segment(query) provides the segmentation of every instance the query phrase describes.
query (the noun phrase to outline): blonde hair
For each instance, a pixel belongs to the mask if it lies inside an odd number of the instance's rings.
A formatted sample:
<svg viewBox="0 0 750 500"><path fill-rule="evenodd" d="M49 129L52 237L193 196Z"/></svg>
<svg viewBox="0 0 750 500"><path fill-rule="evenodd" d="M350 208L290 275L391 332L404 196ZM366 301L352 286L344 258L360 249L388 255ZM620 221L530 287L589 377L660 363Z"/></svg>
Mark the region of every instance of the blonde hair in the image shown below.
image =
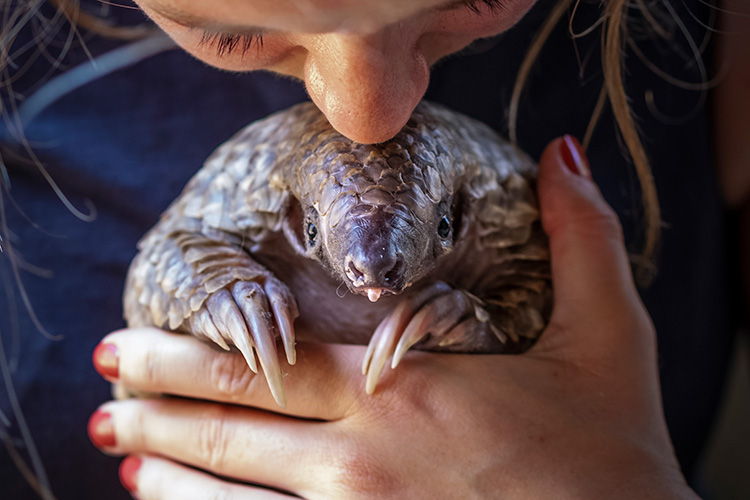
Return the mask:
<svg viewBox="0 0 750 500"><path fill-rule="evenodd" d="M25 139L18 115L18 98L12 88L13 80L18 77L9 75L8 68L13 66L12 46L25 24L33 18L41 19L45 22L37 43L41 46L37 49L55 65L54 59L47 51L49 42L55 34L60 25L60 15L67 21L70 29L68 44L74 35L82 39L78 31L79 27L107 37L124 40L134 40L142 38L156 31L150 26L145 24L131 27L120 27L109 24L102 19L81 10L77 0L19 0L18 6L9 1L0 8L3 23L0 27L0 90L5 92L0 101L0 114L8 129L25 148L29 155L54 191L72 212L83 219L88 219L70 205ZM29 462L18 450L0 420L0 432L5 449L20 473L37 495L46 500L55 500L44 468L17 402L12 383L6 379L6 391L12 404L25 446ZM1 150L0 152L0 256L7 257L20 295L32 321L40 332L49 338L56 338L47 332L37 318L20 277L19 271L21 259L17 254L9 238L2 238L9 234L4 212L5 194L7 190L8 174ZM47 1L56 8L56 16L51 19L43 19L38 9ZM0 362L6 370L11 361L0 340ZM25 71L27 67L23 65L18 73ZM63 52L69 47L66 42ZM8 105L6 109L6 94Z"/></svg>
<svg viewBox="0 0 750 500"><path fill-rule="evenodd" d="M69 22L71 26L77 27L79 26L89 31L105 37L124 40L132 40L140 38L153 31L151 28L144 25L131 27L122 27L110 24L98 17L91 14L86 13L80 9L79 0L46 0L51 4L56 7L59 12L64 15ZM123 5L112 4L117 7L126 7ZM102 1L103 5L109 2Z"/></svg>
<svg viewBox="0 0 750 500"><path fill-rule="evenodd" d="M619 133L626 147L639 181L645 217L644 243L639 253L630 255L635 266L636 278L639 284L644 286L650 283L655 273L654 259L659 244L661 229L661 210L650 164L644 148L626 95L623 77L623 63L622 52L623 44L627 39L627 26L625 12L629 5L627 0L608 0L605 4L603 14L599 21L602 26L602 66L604 83L582 142L584 149L588 147L595 127L608 101L613 113ZM509 134L512 141L517 142L517 122L519 101L533 65L554 28L575 1L575 8L581 0L559 0L550 13L532 42L520 67L512 94L509 111ZM652 19L642 1L636 4L646 19ZM656 22L649 23L658 28Z"/></svg>

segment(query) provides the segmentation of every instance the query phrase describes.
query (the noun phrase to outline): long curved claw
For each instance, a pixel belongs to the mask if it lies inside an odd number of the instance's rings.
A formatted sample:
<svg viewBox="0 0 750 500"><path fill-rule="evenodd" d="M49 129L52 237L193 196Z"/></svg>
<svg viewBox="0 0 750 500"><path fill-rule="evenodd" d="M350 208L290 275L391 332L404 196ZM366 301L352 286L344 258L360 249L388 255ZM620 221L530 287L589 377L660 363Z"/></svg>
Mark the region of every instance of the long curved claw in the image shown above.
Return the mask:
<svg viewBox="0 0 750 500"><path fill-rule="evenodd" d="M419 311L412 319L396 346L391 365L392 369L396 368L409 348L411 347L424 337L430 330L430 326L434 320L435 310L429 306Z"/></svg>
<svg viewBox="0 0 750 500"><path fill-rule="evenodd" d="M290 365L294 365L296 361L295 339L293 326L293 321L299 314L297 307L296 302L285 287L280 286L275 280L268 280L265 285L265 291L273 312L285 350L287 361Z"/></svg>
<svg viewBox="0 0 750 500"><path fill-rule="evenodd" d="M232 295L227 290L223 289L217 291L206 299L206 307L218 331L223 332L226 337L239 349L246 361L249 367L254 373L258 374L258 367L253 350L254 346L253 344L242 314L238 308Z"/></svg>
<svg viewBox="0 0 750 500"><path fill-rule="evenodd" d="M372 336L368 344L361 368L362 375L366 375L368 371L376 347L381 341L381 337L386 324L391 316L389 315L380 322Z"/></svg>
<svg viewBox="0 0 750 500"><path fill-rule="evenodd" d="M189 319L190 323L190 328L192 332L203 335L212 341L224 350L229 351L230 348L216 326L207 309L202 308L192 314Z"/></svg>
<svg viewBox="0 0 750 500"><path fill-rule="evenodd" d="M390 315L385 318L378 326L369 343L362 365L362 370L366 377L366 394L373 394L387 360L393 353L397 340L409 323L415 312L427 302L435 297L450 291L451 289L448 285L442 282L438 282L433 285L420 291L415 295L399 303Z"/></svg>
<svg viewBox="0 0 750 500"><path fill-rule="evenodd" d="M369 368L372 357L375 349L376 339L380 336L385 319L378 326L375 331L367 347L365 355L362 362L361 369L362 375L366 375Z"/></svg>
<svg viewBox="0 0 750 500"><path fill-rule="evenodd" d="M402 302L393 313L381 322L371 340L367 350L363 364L363 375L366 371L366 383L365 390L368 395L373 394L381 373L392 350L398 338L393 333L399 331L397 324L403 321L403 310L408 308L408 304Z"/></svg>
<svg viewBox="0 0 750 500"><path fill-rule="evenodd" d="M392 361L392 368L396 368L409 348L421 340L429 333L436 338L440 338L454 328L467 313L472 310L473 306L462 292L455 289L453 292L436 297L420 310L412 319L397 344Z"/></svg>
<svg viewBox="0 0 750 500"><path fill-rule="evenodd" d="M279 406L285 409L286 403L281 370L278 359L278 354L271 324L269 320L271 316L265 296L261 287L258 283L241 281L234 284L232 288L232 294L237 304L239 305L255 345L259 361L267 380L270 391Z"/></svg>

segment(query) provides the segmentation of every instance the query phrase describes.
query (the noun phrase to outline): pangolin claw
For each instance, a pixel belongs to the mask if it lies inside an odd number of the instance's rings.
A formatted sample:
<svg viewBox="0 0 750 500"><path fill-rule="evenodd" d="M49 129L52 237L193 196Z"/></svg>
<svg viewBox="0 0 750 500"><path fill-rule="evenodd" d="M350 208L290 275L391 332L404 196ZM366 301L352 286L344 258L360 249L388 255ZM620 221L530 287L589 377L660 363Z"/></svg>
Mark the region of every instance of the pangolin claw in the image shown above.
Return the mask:
<svg viewBox="0 0 750 500"><path fill-rule="evenodd" d="M213 319L207 309L202 308L192 314L189 319L191 331L205 336L224 350L229 352L230 348L217 328Z"/></svg>
<svg viewBox="0 0 750 500"><path fill-rule="evenodd" d="M293 324L294 319L299 315L295 300L286 287L278 282L274 279L270 279L266 281L264 288L274 314L285 351L288 364L293 365L296 363L296 357L295 342Z"/></svg>
<svg viewBox="0 0 750 500"><path fill-rule="evenodd" d="M381 373L391 352L396 339L393 335L387 335L394 330L392 324L400 319L399 310L402 307L400 303L395 312L387 317L380 323L372 337L365 355L363 362L362 371L366 376L366 394L373 394Z"/></svg>
<svg viewBox="0 0 750 500"><path fill-rule="evenodd" d="M273 326L270 321L271 315L262 285L256 282L238 281L232 287L232 295L235 301L239 306L253 341L259 361L267 380L270 391L279 406L285 409L286 405L282 376L273 332Z"/></svg>
<svg viewBox="0 0 750 500"><path fill-rule="evenodd" d="M286 404L281 370L276 345L276 336L273 329L277 328L285 349L287 362L292 365L296 361L293 322L298 313L296 302L284 285L272 278L264 280L250 281L238 281L209 295L202 307L190 316L188 326L195 332L211 340L224 349L229 350L230 344L240 351L250 369L257 374L259 362L267 381L269 388L276 402L283 408Z"/></svg>
<svg viewBox="0 0 750 500"><path fill-rule="evenodd" d="M465 291L452 288L443 282L439 282L400 302L390 315L381 321L373 335L366 352L361 371L366 375L366 394L373 394L388 357L392 357L391 368L395 369L411 347L420 342L428 347L440 349L463 346L472 339L480 338L487 327L488 316L480 301Z"/></svg>
<svg viewBox="0 0 750 500"><path fill-rule="evenodd" d="M433 338L439 339L454 328L466 314L473 311L473 306L463 292L459 290L453 290L452 292L434 297L413 317L408 326L401 336L394 353L391 367L396 368L408 349L424 338L427 334L431 334Z"/></svg>
<svg viewBox="0 0 750 500"><path fill-rule="evenodd" d="M366 377L366 394L373 394L383 369L388 359L394 352L395 347L399 339L417 311L427 302L435 297L448 292L452 290L450 286L443 282L436 282L435 284L422 290L413 296L400 302L389 316L380 323L371 339L363 361L362 370Z"/></svg>
<svg viewBox="0 0 750 500"><path fill-rule="evenodd" d="M233 344L243 355L250 368L254 373L258 373L258 368L253 351L253 345L245 322L243 316L229 291L225 289L222 289L209 296L205 305L218 331L223 332L223 336Z"/></svg>

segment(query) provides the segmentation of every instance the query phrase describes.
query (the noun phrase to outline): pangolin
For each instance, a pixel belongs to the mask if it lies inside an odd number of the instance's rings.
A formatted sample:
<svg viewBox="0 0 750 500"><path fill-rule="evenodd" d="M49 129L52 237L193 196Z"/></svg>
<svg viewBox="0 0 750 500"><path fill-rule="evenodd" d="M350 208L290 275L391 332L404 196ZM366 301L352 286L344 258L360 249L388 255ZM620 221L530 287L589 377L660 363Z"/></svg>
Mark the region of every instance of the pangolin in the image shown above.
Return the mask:
<svg viewBox="0 0 750 500"><path fill-rule="evenodd" d="M363 363L367 392L371 394L389 357L394 369L410 346L433 351L497 353L521 352L533 345L549 318L552 300L547 240L540 226L535 188L535 162L483 124L436 104L421 102L399 134L382 144L359 144L337 133L314 105L308 101L250 124L216 150L139 244L139 252L129 268L124 296L124 313L129 326L154 326L192 334L226 349L237 348L256 374L258 361L279 406L286 406L276 342L280 337L289 366L295 364L295 339L369 345Z"/></svg>

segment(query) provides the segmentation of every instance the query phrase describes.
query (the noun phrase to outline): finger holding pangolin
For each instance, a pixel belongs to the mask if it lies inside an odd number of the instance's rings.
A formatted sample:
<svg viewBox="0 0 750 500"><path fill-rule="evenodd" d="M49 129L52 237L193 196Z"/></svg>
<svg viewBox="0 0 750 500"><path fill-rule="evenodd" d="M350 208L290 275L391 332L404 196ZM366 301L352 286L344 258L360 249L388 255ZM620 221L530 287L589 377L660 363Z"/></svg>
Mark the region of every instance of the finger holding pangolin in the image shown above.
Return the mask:
<svg viewBox="0 0 750 500"><path fill-rule="evenodd" d="M98 424L90 428L93 442L109 453L117 455L132 453L158 455L226 477L290 491L300 491L313 482L314 477L325 472L324 448L322 439L331 439L332 429L276 414L244 407L178 399L160 399L151 400L132 399L104 404L92 418ZM111 435L107 442L96 432L106 427L101 422L108 418ZM300 472L291 476L283 465L293 461L300 465ZM303 456L298 452L301 442L308 451Z"/></svg>
<svg viewBox="0 0 750 500"><path fill-rule="evenodd" d="M221 351L192 337L148 327L117 331L105 337L95 351L94 364L105 378L134 391L175 395L252 406L298 417L326 420L334 420L342 417L362 390L362 379L349 376L360 361L365 349L361 346L341 346L315 343L298 345L298 358L293 370L282 360L285 390L289 397L289 406L282 410L275 401L262 374L255 375L241 354Z"/></svg>
<svg viewBox="0 0 750 500"><path fill-rule="evenodd" d="M191 468L180 465L167 459L145 455L133 455L126 458L121 465L120 475L123 486L140 500L204 500L208 498L221 498L225 500L287 500L295 497L289 495L262 488L228 482Z"/></svg>

